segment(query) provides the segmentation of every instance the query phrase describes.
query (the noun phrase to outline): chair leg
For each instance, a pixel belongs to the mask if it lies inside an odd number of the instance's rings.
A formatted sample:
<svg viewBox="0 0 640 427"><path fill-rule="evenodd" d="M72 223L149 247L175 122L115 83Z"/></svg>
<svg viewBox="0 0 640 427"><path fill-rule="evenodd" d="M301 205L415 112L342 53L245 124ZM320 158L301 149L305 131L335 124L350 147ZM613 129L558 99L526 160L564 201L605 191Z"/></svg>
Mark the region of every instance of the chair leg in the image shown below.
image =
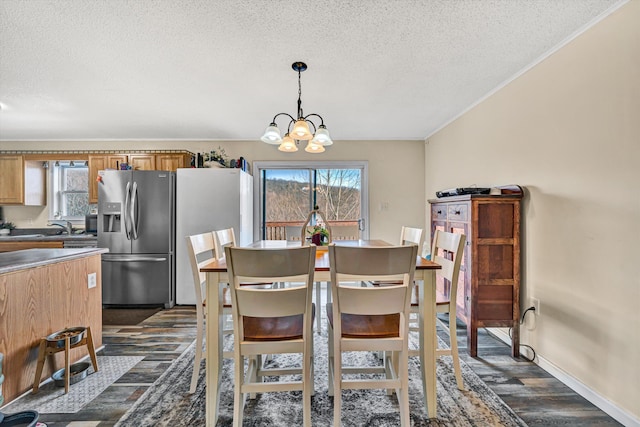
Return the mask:
<svg viewBox="0 0 640 427"><path fill-rule="evenodd" d="M342 367L341 354L341 349L339 345L334 348L334 352L333 363L334 367L333 372L333 387L334 409L334 427L341 427L341 386L342 376L341 371Z"/></svg>
<svg viewBox="0 0 640 427"><path fill-rule="evenodd" d="M464 390L464 384L462 378L460 365L458 352L457 337L457 331L455 311L451 310L449 314L449 337L451 353L458 390Z"/></svg>
<svg viewBox="0 0 640 427"><path fill-rule="evenodd" d="M328 321L328 395L333 397L334 393L334 355L333 334L333 330Z"/></svg>
<svg viewBox="0 0 640 427"><path fill-rule="evenodd" d="M244 383L244 356L235 357L234 368L235 373L234 396L234 404L233 427L242 427L243 423L244 397L243 399L242 387Z"/></svg>
<svg viewBox="0 0 640 427"><path fill-rule="evenodd" d="M396 372L398 376L401 380L401 384L399 392L397 396L398 398L401 423L401 427L410 427L410 418L408 392L408 348L403 351L399 352L398 358L399 360L398 369Z"/></svg>
<svg viewBox="0 0 640 427"><path fill-rule="evenodd" d="M316 295L317 313L316 317L317 329L317 334L321 334L321 323L322 313L321 306L322 308L321 301L321 283L323 282L315 282L316 290Z"/></svg>
<svg viewBox="0 0 640 427"><path fill-rule="evenodd" d="M303 389L303 423L304 427L311 427L311 396L313 393L314 389L312 361L312 354L313 349L308 345L303 356L303 380ZM311 340L313 335L311 331Z"/></svg>
<svg viewBox="0 0 640 427"><path fill-rule="evenodd" d="M196 350L193 369L192 376L189 393L193 394L196 390L197 385L199 376L199 372L202 358L203 336L204 335L203 314L199 309L197 315L197 328L196 345Z"/></svg>

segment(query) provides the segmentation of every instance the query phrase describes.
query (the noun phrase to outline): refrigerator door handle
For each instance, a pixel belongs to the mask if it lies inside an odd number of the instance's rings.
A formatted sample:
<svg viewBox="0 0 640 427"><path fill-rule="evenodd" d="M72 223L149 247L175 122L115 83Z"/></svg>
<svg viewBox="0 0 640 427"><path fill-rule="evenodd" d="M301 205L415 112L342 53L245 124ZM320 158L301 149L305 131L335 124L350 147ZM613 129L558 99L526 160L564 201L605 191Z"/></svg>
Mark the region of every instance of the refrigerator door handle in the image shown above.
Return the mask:
<svg viewBox="0 0 640 427"><path fill-rule="evenodd" d="M131 209L130 216L131 220L132 236L133 240L138 240L138 224L139 220L138 211L138 195L137 182L134 181L133 186L131 191L132 195L131 200Z"/></svg>
<svg viewBox="0 0 640 427"><path fill-rule="evenodd" d="M127 182L125 193L125 198L123 214L125 229L126 238L131 241L131 230L129 214L129 207L131 196L131 190L130 192L131 183Z"/></svg>
<svg viewBox="0 0 640 427"><path fill-rule="evenodd" d="M124 257L111 257L109 258L103 258L102 261L105 262L141 262L139 261L148 262L163 262L167 260L167 257L138 257L134 258Z"/></svg>

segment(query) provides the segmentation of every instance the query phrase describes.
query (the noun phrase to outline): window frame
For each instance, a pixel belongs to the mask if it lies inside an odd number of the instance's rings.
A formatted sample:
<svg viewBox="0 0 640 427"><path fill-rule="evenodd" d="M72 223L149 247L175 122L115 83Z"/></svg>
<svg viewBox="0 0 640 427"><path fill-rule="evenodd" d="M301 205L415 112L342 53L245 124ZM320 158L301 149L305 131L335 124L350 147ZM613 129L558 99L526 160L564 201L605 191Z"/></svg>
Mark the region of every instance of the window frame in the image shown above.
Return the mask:
<svg viewBox="0 0 640 427"><path fill-rule="evenodd" d="M49 221L64 220L70 221L74 224L83 225L85 220L85 216L88 212L83 215L70 216L62 215L62 208L64 195L69 194L86 194L89 201L89 169L87 164L75 166L62 166L61 163L70 163L70 161L63 161L49 161L50 180L47 190L47 203L49 207L48 211ZM60 189L64 186L64 172L70 168L77 169L86 169L87 177L87 187L85 191L79 190L64 190ZM55 166L56 162L60 165ZM89 202L89 211L91 204Z"/></svg>
<svg viewBox="0 0 640 427"><path fill-rule="evenodd" d="M261 240L260 228L263 221L263 199L262 170L267 169L359 169L362 171L361 192L361 216L364 220L364 229L361 233L361 238L368 241L370 233L369 230L369 186L368 161L362 161L257 161L253 162L253 166L254 178L253 183L254 189L253 193L254 201L253 205L254 227L253 234L254 240Z"/></svg>

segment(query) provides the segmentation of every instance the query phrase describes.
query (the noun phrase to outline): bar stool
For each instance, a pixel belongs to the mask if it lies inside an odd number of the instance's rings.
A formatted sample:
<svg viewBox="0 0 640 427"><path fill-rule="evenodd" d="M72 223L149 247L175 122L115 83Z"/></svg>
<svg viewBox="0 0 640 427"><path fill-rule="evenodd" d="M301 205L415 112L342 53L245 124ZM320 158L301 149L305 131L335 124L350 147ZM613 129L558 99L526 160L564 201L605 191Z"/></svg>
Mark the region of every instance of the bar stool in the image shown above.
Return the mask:
<svg viewBox="0 0 640 427"><path fill-rule="evenodd" d="M37 368L32 393L37 393L39 388L42 373L47 356L52 355L61 351L65 351L65 366L64 374L65 394L69 392L69 388L71 373L69 359L70 349L85 345L87 348L95 372L98 372L98 367L92 335L90 327L73 327L56 332L40 340Z"/></svg>

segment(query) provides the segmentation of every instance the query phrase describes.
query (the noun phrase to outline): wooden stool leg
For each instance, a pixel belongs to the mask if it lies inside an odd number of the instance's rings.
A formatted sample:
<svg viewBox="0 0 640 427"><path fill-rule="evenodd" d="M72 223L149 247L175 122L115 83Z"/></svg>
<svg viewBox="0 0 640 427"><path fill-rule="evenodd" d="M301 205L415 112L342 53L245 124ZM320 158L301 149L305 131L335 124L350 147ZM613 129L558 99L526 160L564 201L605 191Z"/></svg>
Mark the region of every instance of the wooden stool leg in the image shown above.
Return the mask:
<svg viewBox="0 0 640 427"><path fill-rule="evenodd" d="M39 347L38 359L36 372L33 387L32 393L37 393L39 389L39 385L47 353L46 349L47 345L45 339L41 339Z"/></svg>
<svg viewBox="0 0 640 427"><path fill-rule="evenodd" d="M65 381L65 394L69 393L70 377L70 365L69 361L70 351L70 337L67 336L65 339L65 369L64 373L65 373L64 377Z"/></svg>
<svg viewBox="0 0 640 427"><path fill-rule="evenodd" d="M95 351L95 349L92 337L91 328L87 326L87 348L93 365L94 371L94 372L98 372L98 365L96 356Z"/></svg>

